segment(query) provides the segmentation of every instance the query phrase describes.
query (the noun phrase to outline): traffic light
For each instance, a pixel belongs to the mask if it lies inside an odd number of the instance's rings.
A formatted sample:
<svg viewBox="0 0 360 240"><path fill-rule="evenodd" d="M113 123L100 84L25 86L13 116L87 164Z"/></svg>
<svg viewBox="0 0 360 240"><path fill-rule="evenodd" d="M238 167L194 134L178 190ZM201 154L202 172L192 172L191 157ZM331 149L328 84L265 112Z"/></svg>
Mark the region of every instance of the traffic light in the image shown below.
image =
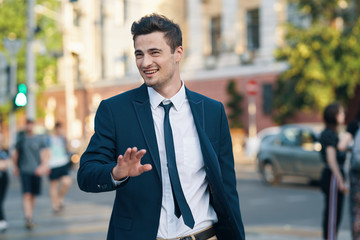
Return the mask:
<svg viewBox="0 0 360 240"><path fill-rule="evenodd" d="M15 107L22 107L26 106L27 102L27 86L24 84L19 84L18 87L18 92L15 97L14 104L15 102Z"/></svg>

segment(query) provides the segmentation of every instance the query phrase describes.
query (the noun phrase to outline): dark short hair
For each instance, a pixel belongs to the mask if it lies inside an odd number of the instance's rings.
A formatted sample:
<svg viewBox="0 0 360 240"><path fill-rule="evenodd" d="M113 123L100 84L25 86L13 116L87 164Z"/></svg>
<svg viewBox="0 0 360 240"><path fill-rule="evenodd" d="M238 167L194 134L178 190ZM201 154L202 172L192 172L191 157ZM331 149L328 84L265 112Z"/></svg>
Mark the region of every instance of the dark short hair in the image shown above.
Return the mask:
<svg viewBox="0 0 360 240"><path fill-rule="evenodd" d="M62 123L60 122L56 122L55 124L55 128L59 128L62 127Z"/></svg>
<svg viewBox="0 0 360 240"><path fill-rule="evenodd" d="M29 117L26 121L26 124L33 124L34 122L34 120L33 119L29 119Z"/></svg>
<svg viewBox="0 0 360 240"><path fill-rule="evenodd" d="M334 130L335 130L338 124L337 121L336 117L339 112L340 108L341 107L339 103L331 103L333 104L329 104L325 109L323 113L323 117L326 127L331 129Z"/></svg>
<svg viewBox="0 0 360 240"><path fill-rule="evenodd" d="M158 14L154 13L153 14L142 17L139 21L135 21L132 25L131 32L133 36L133 40L135 41L136 37L140 35L150 34L157 31L164 32L167 43L170 47L172 54L178 46L182 46L182 33L180 28L178 24L174 23L174 22L163 15Z"/></svg>

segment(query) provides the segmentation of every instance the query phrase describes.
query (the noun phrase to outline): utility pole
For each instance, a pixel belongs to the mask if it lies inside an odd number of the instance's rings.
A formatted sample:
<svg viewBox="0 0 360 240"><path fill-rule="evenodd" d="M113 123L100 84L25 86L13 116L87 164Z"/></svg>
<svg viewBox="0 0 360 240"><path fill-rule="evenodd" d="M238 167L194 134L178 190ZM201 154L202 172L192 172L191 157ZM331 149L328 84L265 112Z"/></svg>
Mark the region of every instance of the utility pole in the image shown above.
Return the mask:
<svg viewBox="0 0 360 240"><path fill-rule="evenodd" d="M35 73L36 72L35 65L34 41L35 29L35 17L34 8L36 0L27 0L27 33L26 56L26 78L28 89L28 102L27 106L26 111L27 118L35 120L36 114L36 97L35 92L36 88Z"/></svg>
<svg viewBox="0 0 360 240"><path fill-rule="evenodd" d="M0 105L2 105L6 103L9 99L9 79L7 74L7 70L8 66L7 59L4 54L0 51Z"/></svg>

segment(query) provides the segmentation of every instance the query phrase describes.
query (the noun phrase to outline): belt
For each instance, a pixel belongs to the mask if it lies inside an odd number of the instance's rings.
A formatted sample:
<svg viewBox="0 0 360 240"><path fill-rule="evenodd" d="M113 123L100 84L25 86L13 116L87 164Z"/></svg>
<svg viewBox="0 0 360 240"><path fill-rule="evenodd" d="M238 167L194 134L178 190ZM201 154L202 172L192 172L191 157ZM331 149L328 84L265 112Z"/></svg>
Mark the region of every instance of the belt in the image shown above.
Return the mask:
<svg viewBox="0 0 360 240"><path fill-rule="evenodd" d="M178 238L170 239L166 239L169 240L206 240L216 235L215 230L213 226L210 227L204 230L194 234ZM167 240L165 239L159 239L159 238L156 240Z"/></svg>

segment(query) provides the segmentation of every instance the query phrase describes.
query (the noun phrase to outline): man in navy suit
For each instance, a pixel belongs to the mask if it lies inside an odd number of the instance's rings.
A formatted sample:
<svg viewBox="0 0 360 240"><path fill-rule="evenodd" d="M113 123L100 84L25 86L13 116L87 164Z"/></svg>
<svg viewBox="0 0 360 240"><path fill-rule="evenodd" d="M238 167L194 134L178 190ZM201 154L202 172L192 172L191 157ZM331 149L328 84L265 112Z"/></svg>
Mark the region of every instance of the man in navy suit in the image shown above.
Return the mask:
<svg viewBox="0 0 360 240"><path fill-rule="evenodd" d="M140 87L115 96L101 102L98 108L95 119L95 131L86 150L82 156L78 173L78 183L81 190L88 192L102 192L116 190L116 196L110 221L107 239L116 240L194 239L201 240L245 240L244 228L242 222L237 191L231 139L228 124L223 105L219 102L188 90L181 79L179 65L183 55L182 36L179 26L164 16L153 14L144 17L133 23L131 30L133 36L136 62L139 72L145 83Z"/></svg>

